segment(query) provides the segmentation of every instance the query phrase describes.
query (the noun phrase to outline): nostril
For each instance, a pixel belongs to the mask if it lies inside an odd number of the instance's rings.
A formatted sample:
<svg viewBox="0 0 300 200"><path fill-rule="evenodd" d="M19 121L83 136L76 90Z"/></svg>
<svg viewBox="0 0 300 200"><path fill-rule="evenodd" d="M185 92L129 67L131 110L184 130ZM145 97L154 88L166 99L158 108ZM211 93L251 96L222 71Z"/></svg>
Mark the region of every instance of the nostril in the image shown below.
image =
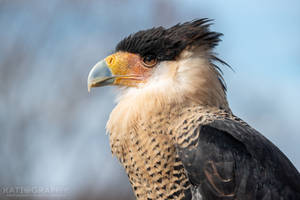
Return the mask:
<svg viewBox="0 0 300 200"><path fill-rule="evenodd" d="M109 57L107 61L108 61L108 64L113 64L114 60L115 59L111 56L112 57Z"/></svg>

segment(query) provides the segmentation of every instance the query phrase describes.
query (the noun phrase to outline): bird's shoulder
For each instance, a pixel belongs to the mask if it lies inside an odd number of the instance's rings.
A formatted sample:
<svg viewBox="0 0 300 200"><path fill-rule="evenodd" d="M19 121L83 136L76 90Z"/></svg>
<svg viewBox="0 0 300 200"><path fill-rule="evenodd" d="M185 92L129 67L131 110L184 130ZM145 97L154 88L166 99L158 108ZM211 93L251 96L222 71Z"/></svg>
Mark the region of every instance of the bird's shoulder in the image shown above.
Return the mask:
<svg viewBox="0 0 300 200"><path fill-rule="evenodd" d="M239 125L247 129L252 129L249 125L241 119L234 115L232 113L230 110L226 110L213 107L194 106L192 107L188 107L182 110L182 111L178 118L175 122L172 128L175 133L175 138L176 144L182 147L192 146L190 143L199 138L199 133L198 129L204 126L212 126L216 123L220 125L217 127L226 128L223 125L223 121L227 125Z"/></svg>
<svg viewBox="0 0 300 200"><path fill-rule="evenodd" d="M196 189L200 189L203 195L209 198L205 199L229 199L239 197L243 194L248 194L249 196L243 196L243 199L260 198L269 197L276 199L274 195L290 195L291 191L296 191L300 193L299 183L300 179L299 173L285 155L271 142L261 134L242 120L235 116L230 112L219 109L191 108L184 113L189 113L178 123L176 133L176 143L177 151L186 170L191 183ZM286 192L288 194L279 194L279 190ZM287 187L284 190L280 187Z"/></svg>

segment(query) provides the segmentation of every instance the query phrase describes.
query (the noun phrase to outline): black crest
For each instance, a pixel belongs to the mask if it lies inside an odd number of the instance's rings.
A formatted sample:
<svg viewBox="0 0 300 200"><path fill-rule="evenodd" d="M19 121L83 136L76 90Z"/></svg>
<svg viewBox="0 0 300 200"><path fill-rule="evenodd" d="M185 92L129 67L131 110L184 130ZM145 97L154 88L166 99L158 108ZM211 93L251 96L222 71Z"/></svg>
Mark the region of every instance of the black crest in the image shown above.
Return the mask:
<svg viewBox="0 0 300 200"><path fill-rule="evenodd" d="M180 54L182 50L189 46L203 46L209 49L211 49L217 45L220 40L221 33L213 32L210 31L209 28L211 20L205 18L201 19L176 25L167 29L160 27L150 29L146 30L140 31L127 37L120 42L119 43L116 48L116 51L125 51L138 54L144 57L148 55L152 55L156 57L159 61L168 60L174 60Z"/></svg>

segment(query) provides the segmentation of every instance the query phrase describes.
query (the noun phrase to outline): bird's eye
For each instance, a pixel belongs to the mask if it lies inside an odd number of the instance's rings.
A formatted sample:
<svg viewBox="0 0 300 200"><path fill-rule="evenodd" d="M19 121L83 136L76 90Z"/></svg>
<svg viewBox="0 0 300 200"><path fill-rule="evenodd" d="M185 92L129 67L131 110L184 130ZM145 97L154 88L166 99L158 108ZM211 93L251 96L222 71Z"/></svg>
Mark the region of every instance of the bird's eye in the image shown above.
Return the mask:
<svg viewBox="0 0 300 200"><path fill-rule="evenodd" d="M157 63L157 59L156 56L152 55L148 55L144 57L143 60L143 65L146 67L150 68L154 67Z"/></svg>

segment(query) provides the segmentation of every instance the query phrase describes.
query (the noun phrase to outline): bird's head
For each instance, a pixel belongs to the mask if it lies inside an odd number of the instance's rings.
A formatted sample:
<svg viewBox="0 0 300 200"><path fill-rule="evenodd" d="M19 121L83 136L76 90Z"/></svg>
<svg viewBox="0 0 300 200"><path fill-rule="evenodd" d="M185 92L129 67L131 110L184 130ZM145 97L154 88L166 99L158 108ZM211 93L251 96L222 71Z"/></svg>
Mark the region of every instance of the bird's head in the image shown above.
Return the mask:
<svg viewBox="0 0 300 200"><path fill-rule="evenodd" d="M122 40L116 47L115 53L98 62L91 70L88 77L88 88L110 85L116 85L129 89L134 88L138 91L155 90L167 94L172 91L178 96L190 98L208 105L210 104L221 107L226 107L227 103L224 83L218 67L212 61L218 61L224 64L225 63L216 57L212 50L218 43L222 34L209 31L210 20L206 19L201 19L176 25L167 29L162 27L159 27L141 31L131 35Z"/></svg>

